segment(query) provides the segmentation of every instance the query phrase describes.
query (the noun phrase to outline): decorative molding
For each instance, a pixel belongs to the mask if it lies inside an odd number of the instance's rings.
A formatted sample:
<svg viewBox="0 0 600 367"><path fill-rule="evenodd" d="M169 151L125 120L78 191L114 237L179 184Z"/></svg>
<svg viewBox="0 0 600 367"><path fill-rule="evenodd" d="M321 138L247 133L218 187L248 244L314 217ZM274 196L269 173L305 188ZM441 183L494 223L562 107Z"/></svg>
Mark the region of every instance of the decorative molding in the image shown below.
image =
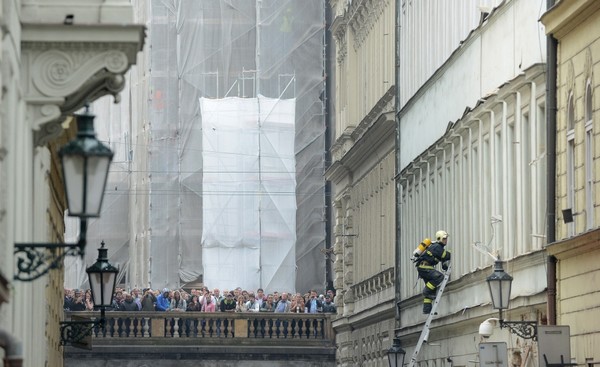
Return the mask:
<svg viewBox="0 0 600 367"><path fill-rule="evenodd" d="M593 80L593 63L591 50L589 46L588 46L585 51L585 58L584 71L586 80Z"/></svg>
<svg viewBox="0 0 600 367"><path fill-rule="evenodd" d="M113 95L117 104L120 100L119 94L125 86L125 74L136 61L137 53L142 48L146 30L142 25L116 26L77 26L24 24L22 42L23 76L22 83L27 105L27 119L34 132L34 145L43 146L60 135L64 130L62 124L66 117L79 109L84 105L92 102L105 95Z"/></svg>
<svg viewBox="0 0 600 367"><path fill-rule="evenodd" d="M354 35L354 43L353 45L355 49L359 49L362 45L374 26L380 18L389 3L389 0L358 0L353 2L352 7L349 9L350 13L349 26Z"/></svg>
<svg viewBox="0 0 600 367"><path fill-rule="evenodd" d="M574 66L572 60L569 60L566 65L566 87L567 93L572 91L573 93L575 90L575 77Z"/></svg>

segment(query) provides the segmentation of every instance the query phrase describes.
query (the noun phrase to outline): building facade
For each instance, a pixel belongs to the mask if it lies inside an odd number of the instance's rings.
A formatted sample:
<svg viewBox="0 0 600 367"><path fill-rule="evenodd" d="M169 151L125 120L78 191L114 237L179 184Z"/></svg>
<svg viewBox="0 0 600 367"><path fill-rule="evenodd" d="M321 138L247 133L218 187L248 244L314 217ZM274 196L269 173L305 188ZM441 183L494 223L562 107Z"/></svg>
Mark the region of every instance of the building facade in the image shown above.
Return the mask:
<svg viewBox="0 0 600 367"><path fill-rule="evenodd" d="M0 352L4 366L62 366L59 324L63 317L63 270L52 270L49 274L31 282L13 281L17 260L14 256L14 243L50 243L63 242L65 200L57 150L61 145L74 135L74 127L66 128L71 114L100 97L109 93L117 98L125 83L124 74L135 61L144 41L144 27L134 23L130 1L64 1L59 3L46 0L3 0L0 11L2 37L0 59L1 68L0 163L0 237L0 271L2 275L2 301L6 302L0 310Z"/></svg>
<svg viewBox="0 0 600 367"><path fill-rule="evenodd" d="M580 364L597 363L600 359L597 347L600 343L600 325L597 320L600 313L600 302L596 296L600 288L594 280L600 268L596 262L600 253L599 187L600 171L598 167L600 141L598 115L600 100L598 73L600 69L600 4L596 1L559 1L543 15L541 21L545 25L547 34L557 41L556 82L556 180L552 185L555 189L556 222L555 241L548 243L547 252L556 260L556 294L557 324L569 325L571 340L571 361Z"/></svg>
<svg viewBox="0 0 600 367"><path fill-rule="evenodd" d="M495 255L506 261L504 268L513 278L510 308L504 314L504 319L546 322L546 254L544 249L546 233L546 173L545 38L539 22L539 2L514 0L509 1L469 1L453 3L401 1L399 47L400 51L399 76L398 203L399 207L398 270L399 328L397 332L408 358L412 357L426 318L422 313L422 283L410 258L416 246L426 237L433 238L436 231L442 229L449 233L448 249L452 252L452 273L432 323L428 341L420 350L416 360L419 366L466 366L478 360L479 344L483 340L478 331L479 325L486 319L499 317L492 307L486 279L491 273ZM497 327L487 341L506 342L511 365L537 365L536 343Z"/></svg>
<svg viewBox="0 0 600 367"><path fill-rule="evenodd" d="M395 2L391 0L368 0L350 1L330 0L333 20L331 29L335 42L335 77L335 91L332 97L334 106L330 129L333 141L330 149L331 163L326 172L326 178L331 184L332 227L333 281L336 293L335 302L338 307L338 317L334 322L338 350L337 361L338 366L387 365L387 351L393 338L395 323L394 300L394 250L396 221L394 200L395 150L395 67Z"/></svg>

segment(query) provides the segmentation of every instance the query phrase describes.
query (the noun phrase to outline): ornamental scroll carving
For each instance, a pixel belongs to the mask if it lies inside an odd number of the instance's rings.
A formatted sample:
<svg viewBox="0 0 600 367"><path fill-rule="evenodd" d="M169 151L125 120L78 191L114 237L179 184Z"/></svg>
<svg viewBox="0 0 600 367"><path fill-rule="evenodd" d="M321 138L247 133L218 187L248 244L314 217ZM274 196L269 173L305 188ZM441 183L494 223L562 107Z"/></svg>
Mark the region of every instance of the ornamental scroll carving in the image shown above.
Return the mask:
<svg viewBox="0 0 600 367"><path fill-rule="evenodd" d="M86 51L66 52L55 50L50 50L40 54L35 60L33 64L32 81L39 92L45 95L54 96L67 97L87 82L90 77L105 68L111 73L120 74L124 73L128 67L128 61L126 55L122 52L113 50L97 53Z"/></svg>
<svg viewBox="0 0 600 367"><path fill-rule="evenodd" d="M27 79L25 88L28 119L34 132L34 145L43 146L61 134L63 130L61 124L67 115L73 113L84 105L108 94L115 96L115 103L119 102L119 94L125 86L125 79L123 75L135 60L129 60L127 46L121 47L118 43L110 44L55 44L45 44L41 42L23 44Z"/></svg>

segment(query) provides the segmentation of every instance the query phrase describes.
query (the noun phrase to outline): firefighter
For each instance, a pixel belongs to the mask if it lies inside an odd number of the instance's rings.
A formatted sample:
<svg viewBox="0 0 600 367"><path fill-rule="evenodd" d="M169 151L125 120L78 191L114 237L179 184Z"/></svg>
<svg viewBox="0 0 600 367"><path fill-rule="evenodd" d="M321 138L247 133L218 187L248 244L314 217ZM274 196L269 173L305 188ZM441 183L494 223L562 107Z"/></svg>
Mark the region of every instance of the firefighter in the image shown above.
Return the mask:
<svg viewBox="0 0 600 367"><path fill-rule="evenodd" d="M448 237L448 233L443 230L436 231L436 241L426 248L421 255L416 258L416 264L419 276L424 281L425 285L422 293L424 298L423 303L423 313L427 314L431 313L433 300L435 299L438 285L444 280L444 274L439 271L435 268L438 263L442 263L442 269L447 271L451 255L449 251L445 249Z"/></svg>

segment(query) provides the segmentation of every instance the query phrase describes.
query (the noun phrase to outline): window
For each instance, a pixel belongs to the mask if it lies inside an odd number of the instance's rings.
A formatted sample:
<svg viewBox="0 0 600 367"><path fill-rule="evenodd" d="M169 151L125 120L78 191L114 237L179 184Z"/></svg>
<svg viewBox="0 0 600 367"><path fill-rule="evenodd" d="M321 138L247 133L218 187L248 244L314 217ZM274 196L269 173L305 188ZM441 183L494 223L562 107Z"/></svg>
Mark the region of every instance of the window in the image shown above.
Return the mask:
<svg viewBox="0 0 600 367"><path fill-rule="evenodd" d="M574 179L575 173L575 140L574 117L574 97L572 93L568 96L567 109L567 147L566 184L566 208L571 208L572 212L576 214L575 201ZM574 224L569 222L567 232L568 236L572 236L574 233Z"/></svg>
<svg viewBox="0 0 600 367"><path fill-rule="evenodd" d="M588 79L585 96L585 183L586 221L586 229L591 229L594 225L594 203L593 180L593 121L592 94L591 81Z"/></svg>

